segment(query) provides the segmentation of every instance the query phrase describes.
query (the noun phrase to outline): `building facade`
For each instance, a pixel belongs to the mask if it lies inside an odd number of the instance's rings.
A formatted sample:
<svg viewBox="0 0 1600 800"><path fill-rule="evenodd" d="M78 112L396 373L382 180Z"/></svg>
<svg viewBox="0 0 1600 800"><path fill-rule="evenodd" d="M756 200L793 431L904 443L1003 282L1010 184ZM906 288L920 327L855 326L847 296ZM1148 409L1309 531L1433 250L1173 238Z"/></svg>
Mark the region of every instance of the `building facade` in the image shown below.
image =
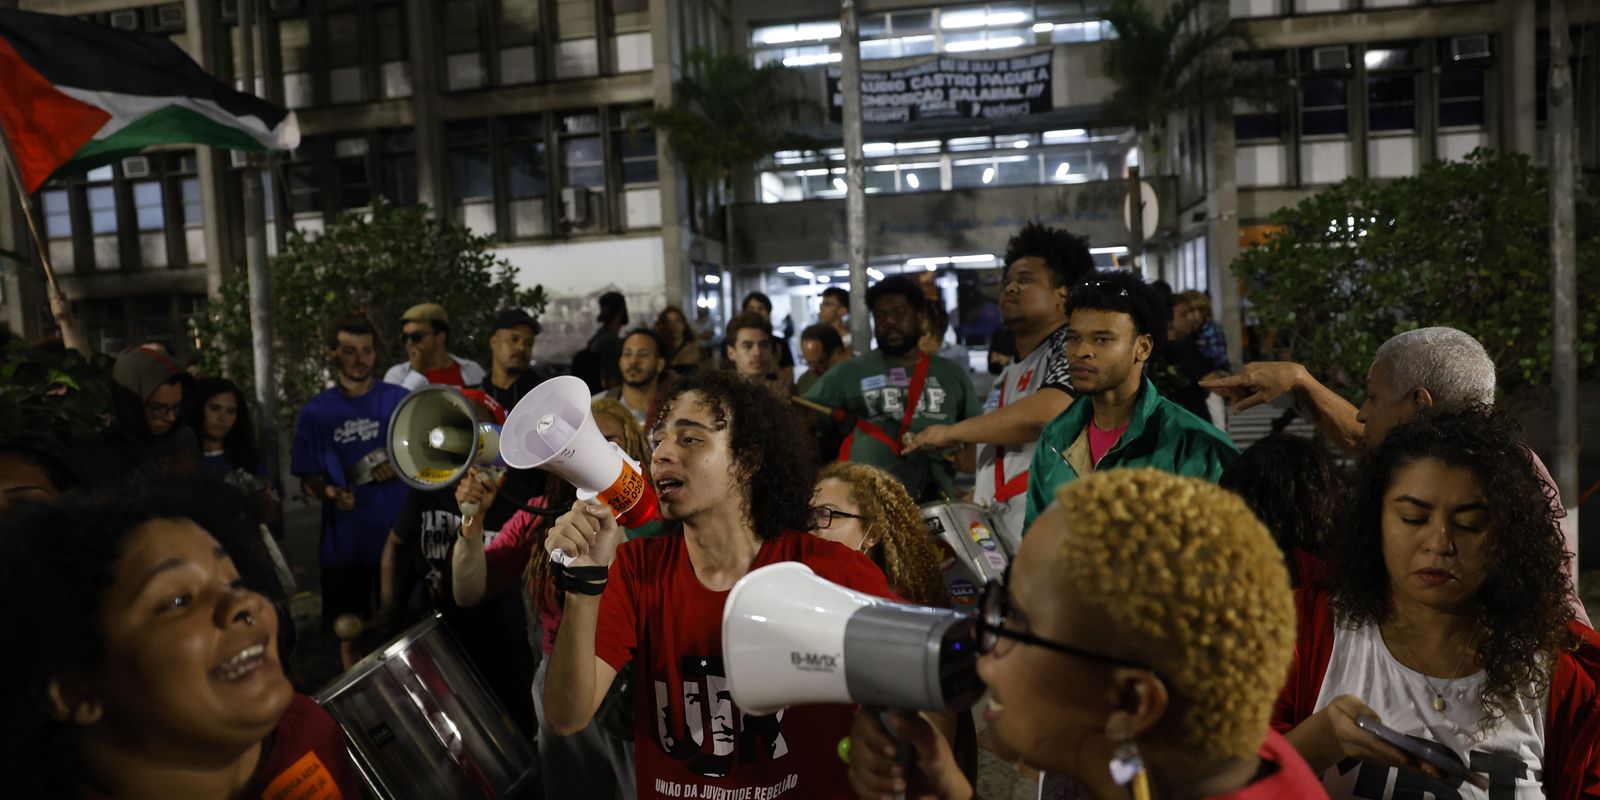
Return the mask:
<svg viewBox="0 0 1600 800"><path fill-rule="evenodd" d="M727 16L708 0L254 0L260 21L256 93L296 111L303 138L298 150L279 156L264 176L269 254L281 248L290 229L318 233L339 214L367 210L380 195L393 205L422 203L494 239L497 253L518 266L522 282L543 284L553 299L537 357L558 361L581 346L594 322L594 296L611 288L630 294L636 318L689 298L667 288L690 286L695 265L720 261L720 244L701 240L686 208L687 192L651 129L633 124L638 109L670 101L672 66L690 47L718 45ZM225 281L243 279L244 241L240 167L228 152L171 146L90 173L48 183L33 199L53 264L96 346L112 353L129 344L158 340L185 351L187 321ZM167 2L84 0L0 0L0 6L74 15L116 27L170 37L212 73L243 88L238 0ZM7 264L4 269L2 317L14 333L42 336L53 328L37 272ZM0 249L33 252L14 192L6 191L0 206Z"/></svg>
<svg viewBox="0 0 1600 800"><path fill-rule="evenodd" d="M795 332L814 319L821 290L847 281L842 136L838 120L839 3L829 0L260 0L261 94L297 111L304 141L267 173L269 252L292 230L321 231L337 214L366 209L379 195L399 204L421 203L495 239L497 251L553 297L537 356L560 362L580 346L594 326L594 297L620 288L641 322L667 303L702 312L718 327L746 291L765 291ZM1086 236L1102 265L1126 263L1131 243L1128 168L1145 159L1143 232L1146 274L1212 294L1227 330L1239 331L1237 284L1226 269L1241 245L1259 238L1271 213L1348 177L1390 179L1415 174L1427 160L1459 158L1479 145L1544 156L1548 39L1542 2L1532 0L1230 0L1217 6L1248 31L1257 49L1235 57L1290 78L1292 87L1273 108L1240 107L1221 117L1170 115L1159 160L1138 152L1133 131L1109 123L1100 108L1114 87L1104 73L1106 0L1014 0L984 3L866 0L859 4L865 93L868 243L872 276L912 271L947 301L961 335L980 348L998 323L992 307L1007 237L1034 218ZM244 246L240 173L226 152L175 146L47 185L32 200L65 290L103 350L154 339L185 349L186 322L223 283L242 277ZM639 109L669 102L684 53L697 46L794 68L796 85L824 113L806 131L822 144L813 152L777 152L737 180L727 249L719 199L690 186L662 140L632 122ZM0 0L0 6L70 14L173 38L214 74L242 85L236 0ZM1581 159L1586 167L1600 166L1600 78L1592 61L1600 8L1571 4ZM46 335L52 326L36 272L0 260L0 318L23 336ZM32 252L16 195L0 191L0 249Z"/></svg>

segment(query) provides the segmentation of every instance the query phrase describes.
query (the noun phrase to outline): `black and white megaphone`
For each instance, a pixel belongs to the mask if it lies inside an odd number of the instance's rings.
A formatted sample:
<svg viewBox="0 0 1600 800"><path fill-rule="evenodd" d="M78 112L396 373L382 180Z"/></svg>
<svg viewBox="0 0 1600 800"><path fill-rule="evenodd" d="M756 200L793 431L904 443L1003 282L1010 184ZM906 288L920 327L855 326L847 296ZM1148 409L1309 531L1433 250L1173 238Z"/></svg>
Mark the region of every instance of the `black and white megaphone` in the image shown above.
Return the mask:
<svg viewBox="0 0 1600 800"><path fill-rule="evenodd" d="M976 672L976 621L972 616L948 610L898 603L844 588L817 576L809 567L797 562L783 562L752 571L735 584L725 603L722 625L724 663L732 699L743 711L761 716L789 706L825 703L853 703L880 709L931 710L966 707L984 690Z"/></svg>
<svg viewBox="0 0 1600 800"><path fill-rule="evenodd" d="M586 382L570 375L545 380L521 399L508 416L501 437L501 452L507 464L517 469L538 468L553 472L577 487L579 499L598 499L609 507L623 528L636 528L661 517L655 490L645 479L642 467L618 446L606 440L597 427L590 410L591 399Z"/></svg>
<svg viewBox="0 0 1600 800"><path fill-rule="evenodd" d="M486 471L491 479L498 480L507 465L500 453L502 427L493 416L498 405L483 395L477 402L453 386L433 385L411 392L397 406L390 419L387 449L397 475L408 485L428 492L448 488L464 476L469 467L477 466ZM471 519L478 511L475 504L467 503L461 509L464 516Z"/></svg>

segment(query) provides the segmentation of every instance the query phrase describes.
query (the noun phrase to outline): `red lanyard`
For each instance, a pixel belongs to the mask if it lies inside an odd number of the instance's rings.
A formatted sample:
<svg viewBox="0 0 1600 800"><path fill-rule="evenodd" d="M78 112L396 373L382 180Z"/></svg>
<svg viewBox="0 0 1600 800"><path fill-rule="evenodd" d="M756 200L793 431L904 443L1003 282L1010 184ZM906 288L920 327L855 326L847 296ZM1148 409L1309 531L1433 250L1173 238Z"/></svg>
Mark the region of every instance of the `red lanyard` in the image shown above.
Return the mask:
<svg viewBox="0 0 1600 800"><path fill-rule="evenodd" d="M923 391L930 360L927 352L922 352L915 365L909 388L904 415L898 438L893 438L879 426L863 418L858 418L856 428L887 446L898 458L901 454L904 437L909 432ZM848 460L853 443L855 430L844 439L839 454L839 460Z"/></svg>

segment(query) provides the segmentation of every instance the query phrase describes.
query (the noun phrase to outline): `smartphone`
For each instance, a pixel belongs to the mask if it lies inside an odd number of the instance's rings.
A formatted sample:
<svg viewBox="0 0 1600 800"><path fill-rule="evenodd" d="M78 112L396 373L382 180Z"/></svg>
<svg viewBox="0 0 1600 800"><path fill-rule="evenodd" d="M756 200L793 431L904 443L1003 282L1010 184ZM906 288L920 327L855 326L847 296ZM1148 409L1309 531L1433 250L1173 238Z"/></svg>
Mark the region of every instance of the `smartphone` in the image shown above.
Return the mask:
<svg viewBox="0 0 1600 800"><path fill-rule="evenodd" d="M1358 727L1426 763L1437 768L1445 774L1487 791L1490 785L1487 777L1471 771L1448 750L1439 744L1410 737L1386 726L1368 715L1358 715L1355 720Z"/></svg>

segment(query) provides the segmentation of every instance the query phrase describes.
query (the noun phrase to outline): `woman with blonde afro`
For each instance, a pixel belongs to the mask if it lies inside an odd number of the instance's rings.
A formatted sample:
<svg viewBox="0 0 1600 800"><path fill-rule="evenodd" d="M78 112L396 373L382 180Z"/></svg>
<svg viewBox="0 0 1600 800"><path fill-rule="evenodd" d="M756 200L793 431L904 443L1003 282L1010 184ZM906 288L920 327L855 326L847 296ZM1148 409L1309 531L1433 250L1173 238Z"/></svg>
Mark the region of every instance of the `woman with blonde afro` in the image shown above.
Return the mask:
<svg viewBox="0 0 1600 800"><path fill-rule="evenodd" d="M1081 796L1100 798L1220 799L1325 797L1316 777L1285 739L1269 730L1269 718L1292 655L1295 635L1294 604L1282 556L1270 535L1239 498L1206 482L1152 470L1110 470L1063 485L1024 538L1006 585L994 581L985 589L979 627L979 675L992 691L983 712L999 744L1054 780L1072 781ZM861 797L972 798L973 792L941 740L919 717L896 715L892 724L916 752L909 772L897 765L894 745L872 714L859 714L848 751L852 784Z"/></svg>
<svg viewBox="0 0 1600 800"><path fill-rule="evenodd" d="M900 482L881 468L853 462L833 462L820 471L807 524L809 532L867 554L884 572L891 589L902 599L923 605L949 607L949 596L943 582L938 555L916 504Z"/></svg>

